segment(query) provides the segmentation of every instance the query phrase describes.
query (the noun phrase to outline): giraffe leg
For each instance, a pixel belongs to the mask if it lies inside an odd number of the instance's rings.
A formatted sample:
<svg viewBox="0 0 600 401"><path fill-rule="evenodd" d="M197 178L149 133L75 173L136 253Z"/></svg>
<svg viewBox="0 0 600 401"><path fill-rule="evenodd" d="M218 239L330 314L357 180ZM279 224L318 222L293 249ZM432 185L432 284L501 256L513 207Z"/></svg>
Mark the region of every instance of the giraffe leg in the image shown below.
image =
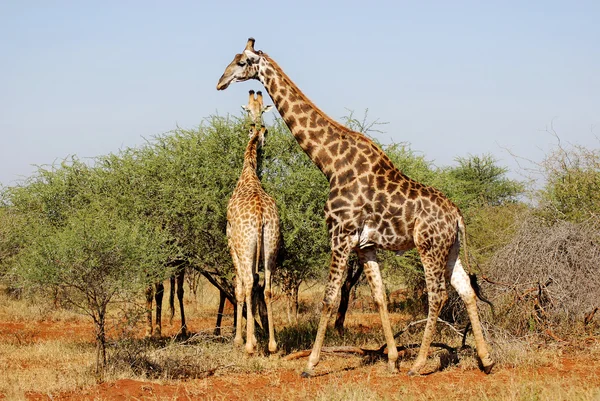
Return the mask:
<svg viewBox="0 0 600 401"><path fill-rule="evenodd" d="M161 337L161 331L162 323L161 325L162 313L162 304L164 292L164 285L162 282L156 284L155 298L156 306L155 326L154 331L154 337Z"/></svg>
<svg viewBox="0 0 600 401"><path fill-rule="evenodd" d="M263 252L265 264L264 268L265 274L264 295L267 311L268 321L269 341L268 346L269 352L273 353L277 351L277 344L275 338L274 324L272 308L272 287L271 289L272 273L276 265L277 252L279 245L277 239L273 242L269 241L270 238L279 238L279 228L278 224L274 229L268 225L265 226L263 241Z"/></svg>
<svg viewBox="0 0 600 401"><path fill-rule="evenodd" d="M444 266L437 262L429 253L421 254L421 258L425 271L425 276L428 294L428 301L429 305L428 316L424 333L418 355L416 359L408 373L411 376L418 375L420 370L424 365L428 356L430 346L435 330L437 320L442 307L447 299L447 295L446 286L444 278Z"/></svg>
<svg viewBox="0 0 600 401"><path fill-rule="evenodd" d="M177 295L179 303L181 320L181 333L184 337L187 336L187 327L185 318L183 298L184 296L184 290L185 268L182 267L177 273Z"/></svg>
<svg viewBox="0 0 600 401"><path fill-rule="evenodd" d="M246 344L245 348L247 353L251 355L254 353L254 348L256 344L256 340L254 332L254 311L252 299L252 292L254 280L252 273L250 273L244 282L245 293L246 299L246 306L247 314L246 318L247 327L246 340Z"/></svg>
<svg viewBox="0 0 600 401"><path fill-rule="evenodd" d="M453 246L447 266L446 276L450 278L450 283L457 291L466 306L476 344L477 353L486 374L490 373L495 363L489 354L487 346L484 338L481 324L479 319L476 301L476 295L471 285L469 277L462 265L458 257L460 246L458 239Z"/></svg>
<svg viewBox="0 0 600 401"><path fill-rule="evenodd" d="M362 250L359 251L359 257L364 267L364 271L371 288L373 299L378 308L387 345L388 351L388 367L391 372L397 372L396 363L398 358L398 354L393 332L391 326L388 313L385 292L380 272L379 266L376 260L376 250L373 248Z"/></svg>
<svg viewBox="0 0 600 401"><path fill-rule="evenodd" d="M235 283L236 287L235 292L237 304L237 309L236 332L234 342L235 345L240 346L243 344L242 331L242 316L245 299L244 286L243 288L242 278L239 272L236 274Z"/></svg>
<svg viewBox="0 0 600 401"><path fill-rule="evenodd" d="M344 272L346 267L349 251L345 251L333 250L328 283L326 287L322 305L322 310L317 333L314 344L305 369L302 374L302 377L309 377L313 374L315 366L319 363L321 350L323 343L328 323L334 303L340 288Z"/></svg>
<svg viewBox="0 0 600 401"><path fill-rule="evenodd" d="M154 289L152 285L149 285L147 288L145 293L146 297L146 305L147 325L145 337L151 337L153 329L152 318L152 307L154 295Z"/></svg>

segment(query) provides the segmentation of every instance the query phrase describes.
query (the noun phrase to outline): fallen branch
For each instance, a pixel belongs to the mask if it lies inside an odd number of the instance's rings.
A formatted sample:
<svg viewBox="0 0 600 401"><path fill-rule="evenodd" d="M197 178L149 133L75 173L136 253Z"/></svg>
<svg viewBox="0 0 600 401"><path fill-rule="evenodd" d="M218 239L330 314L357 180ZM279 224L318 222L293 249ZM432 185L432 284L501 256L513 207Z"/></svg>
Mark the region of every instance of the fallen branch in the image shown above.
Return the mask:
<svg viewBox="0 0 600 401"><path fill-rule="evenodd" d="M384 344L377 349L368 349L351 346L321 347L321 353L330 354L352 354L362 356L370 360L374 360L387 357L386 349L388 344ZM309 356L312 350L303 350L295 352L284 357L282 359L287 361L301 358ZM411 322L406 327L395 334L393 339L395 339L412 327L427 322L427 318L422 320ZM449 323L439 318L438 317L438 322L444 323L448 326L463 338L463 342L461 348L470 348L464 344L464 338L466 336L466 331L462 333ZM409 345L397 346L396 348L399 353L403 353L410 349L415 349L420 347L420 344L407 344ZM458 349L443 343L431 343L432 347L442 348L450 352L456 352Z"/></svg>

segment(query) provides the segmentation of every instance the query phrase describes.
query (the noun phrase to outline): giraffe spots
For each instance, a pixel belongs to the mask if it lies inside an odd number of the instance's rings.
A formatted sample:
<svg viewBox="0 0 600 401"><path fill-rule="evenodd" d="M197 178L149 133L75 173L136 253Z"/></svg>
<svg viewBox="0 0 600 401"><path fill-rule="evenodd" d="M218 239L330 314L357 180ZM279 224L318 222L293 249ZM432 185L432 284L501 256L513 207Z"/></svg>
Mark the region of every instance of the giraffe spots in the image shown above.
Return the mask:
<svg viewBox="0 0 600 401"><path fill-rule="evenodd" d="M374 201L377 205L378 210L381 210L387 206L388 202L387 194L383 192L380 192L375 195Z"/></svg>
<svg viewBox="0 0 600 401"><path fill-rule="evenodd" d="M269 85L270 93L277 93L279 89L279 87L276 80L272 80L272 83ZM267 80L271 81L270 77L269 79L268 77Z"/></svg>
<svg viewBox="0 0 600 401"><path fill-rule="evenodd" d="M348 166L347 160L344 158L337 158L334 163L334 170L336 171L340 171Z"/></svg>
<svg viewBox="0 0 600 401"><path fill-rule="evenodd" d="M285 120L290 130L294 130L294 129L297 125L298 124L296 118L292 115L286 115Z"/></svg>
<svg viewBox="0 0 600 401"><path fill-rule="evenodd" d="M279 104L279 110L281 115L286 115L289 109L289 102L286 100L277 104Z"/></svg>
<svg viewBox="0 0 600 401"><path fill-rule="evenodd" d="M294 104L292 107L292 112L295 114L300 114L302 113L301 108L299 104ZM291 96L290 95L290 99L293 103L293 100L291 100Z"/></svg>
<svg viewBox="0 0 600 401"><path fill-rule="evenodd" d="M284 87L282 87L279 92L281 96L285 98L288 94L288 90Z"/></svg>
<svg viewBox="0 0 600 401"><path fill-rule="evenodd" d="M312 109L311 105L307 103L302 103L300 106L301 112L308 114Z"/></svg>
<svg viewBox="0 0 600 401"><path fill-rule="evenodd" d="M369 169L368 161L367 160L365 156L361 153L357 155L357 157L354 164L356 168L358 176L359 175L364 175Z"/></svg>
<svg viewBox="0 0 600 401"><path fill-rule="evenodd" d="M308 118L305 116L298 118L298 120L299 124L303 127L306 127L307 125ZM295 109L298 106L294 106Z"/></svg>
<svg viewBox="0 0 600 401"><path fill-rule="evenodd" d="M337 142L335 142L329 146L329 150L330 152L333 156L337 156L338 155L339 147L339 143Z"/></svg>
<svg viewBox="0 0 600 401"><path fill-rule="evenodd" d="M338 174L338 180L340 183L347 183L352 181L356 179L356 176L354 170L350 169L348 169Z"/></svg>
<svg viewBox="0 0 600 401"><path fill-rule="evenodd" d="M357 156L357 149L353 146L352 145L349 149L348 153L346 156L347 159L349 164L356 165L355 160Z"/></svg>
<svg viewBox="0 0 600 401"><path fill-rule="evenodd" d="M384 176L379 175L375 177L375 185L378 190L384 190L386 186L386 180Z"/></svg>
<svg viewBox="0 0 600 401"><path fill-rule="evenodd" d="M264 75L268 77L272 77L275 73L274 72L271 68L266 68L264 71Z"/></svg>
<svg viewBox="0 0 600 401"><path fill-rule="evenodd" d="M312 130L308 130L308 139L316 143L321 143L323 136L324 131L322 130L316 131Z"/></svg>
<svg viewBox="0 0 600 401"><path fill-rule="evenodd" d="M330 204L330 211L334 212L335 211L345 208L349 208L350 207L350 203L345 199L341 197L338 197L329 202Z"/></svg>
<svg viewBox="0 0 600 401"><path fill-rule="evenodd" d="M365 187L372 187L372 176L366 176L362 175L364 176L360 176L358 180L359 180L360 185L364 188Z"/></svg>
<svg viewBox="0 0 600 401"><path fill-rule="evenodd" d="M339 153L340 155L344 155L348 150L349 148L349 144L347 140L342 140L341 142L340 140Z"/></svg>
<svg viewBox="0 0 600 401"><path fill-rule="evenodd" d="M357 194L359 190L359 186L358 182L355 180L348 185L347 185L343 188L343 192L342 192L345 197L349 199L353 199L356 194Z"/></svg>
<svg viewBox="0 0 600 401"><path fill-rule="evenodd" d="M406 202L404 208L404 215L406 220L412 219L414 215L415 210L415 206L413 202Z"/></svg>
<svg viewBox="0 0 600 401"><path fill-rule="evenodd" d="M416 200L419 196L419 192L416 188L411 186L408 191L407 197L409 198L407 199Z"/></svg>
<svg viewBox="0 0 600 401"><path fill-rule="evenodd" d="M405 203L406 199L402 193L400 192L393 192L392 196L391 194L390 203L391 203L395 205L401 206Z"/></svg>
<svg viewBox="0 0 600 401"><path fill-rule="evenodd" d="M316 157L318 158L319 162L319 164L324 165L328 165L332 162L332 158L330 156L324 148L323 148L317 153Z"/></svg>
<svg viewBox="0 0 600 401"><path fill-rule="evenodd" d="M317 113L314 111L313 110L310 114L310 128L317 128L317 124L316 121L317 117Z"/></svg>

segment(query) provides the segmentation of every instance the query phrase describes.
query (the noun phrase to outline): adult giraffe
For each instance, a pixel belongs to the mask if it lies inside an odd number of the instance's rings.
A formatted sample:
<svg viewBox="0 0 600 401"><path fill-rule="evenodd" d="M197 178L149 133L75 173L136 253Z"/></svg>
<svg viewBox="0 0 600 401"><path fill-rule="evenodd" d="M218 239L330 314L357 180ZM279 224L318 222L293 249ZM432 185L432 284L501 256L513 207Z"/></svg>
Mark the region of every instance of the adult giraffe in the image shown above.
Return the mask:
<svg viewBox="0 0 600 401"><path fill-rule="evenodd" d="M476 296L459 258L460 242L459 234L465 237L464 221L459 209L437 189L423 185L402 174L393 164L387 155L363 134L351 130L336 122L314 105L267 54L254 50L255 39L250 37L242 54L237 54L226 68L217 85L218 90L225 90L230 83L256 79L262 83L300 146L329 180L330 192L325 207L325 216L331 240L332 256L328 283L324 295L322 312L316 337L303 377L309 377L318 363L328 321L346 269L349 253L355 249L361 261L379 311L388 350L389 370L396 371L397 350L388 315L384 290L376 255L376 247L400 252L417 247L424 267L429 303L428 317L419 353L408 374L416 376L425 364L439 312L447 298L446 279L456 289L466 305L476 343L477 352L485 372L489 374L494 364L484 339L476 305Z"/></svg>

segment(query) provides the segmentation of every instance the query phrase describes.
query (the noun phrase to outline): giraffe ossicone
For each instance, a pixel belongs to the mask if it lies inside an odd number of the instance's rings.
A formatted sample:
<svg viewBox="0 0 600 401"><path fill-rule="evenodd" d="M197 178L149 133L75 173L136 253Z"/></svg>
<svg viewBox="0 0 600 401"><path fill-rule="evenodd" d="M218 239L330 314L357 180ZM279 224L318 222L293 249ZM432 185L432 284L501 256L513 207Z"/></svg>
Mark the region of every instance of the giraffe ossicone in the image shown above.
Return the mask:
<svg viewBox="0 0 600 401"><path fill-rule="evenodd" d="M235 55L233 60L226 68L217 85L217 90L225 90L231 83L255 79L262 83L299 145L329 180L330 190L325 209L325 216L330 236L332 253L329 278L325 291L317 335L303 376L310 376L318 363L328 321L345 272L349 254L352 250L356 251L361 262L379 312L388 349L388 367L395 372L398 354L388 314L385 293L376 254L376 247L399 252L414 248L418 250L424 267L429 304L428 318L418 355L408 374L418 374L425 364L440 310L447 299L447 282L454 286L466 305L476 344L477 353L487 374L494 364L487 348L478 314L475 293L459 260L460 238L466 243L464 220L457 206L438 190L415 181L401 173L382 150L363 134L351 130L330 118L307 98L271 57L254 49L255 39L249 38L243 52Z"/></svg>

